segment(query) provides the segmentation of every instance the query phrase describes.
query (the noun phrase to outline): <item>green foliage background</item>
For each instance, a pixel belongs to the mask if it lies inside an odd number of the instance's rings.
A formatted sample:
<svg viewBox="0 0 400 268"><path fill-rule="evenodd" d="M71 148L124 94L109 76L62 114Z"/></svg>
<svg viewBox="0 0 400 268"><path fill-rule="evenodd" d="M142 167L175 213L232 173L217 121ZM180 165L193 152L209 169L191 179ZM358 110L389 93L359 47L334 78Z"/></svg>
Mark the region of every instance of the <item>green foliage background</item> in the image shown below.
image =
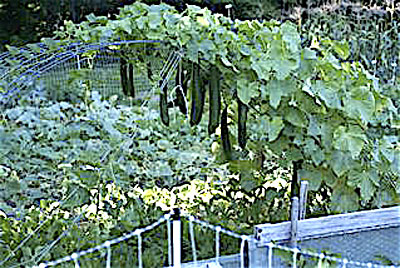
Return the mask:
<svg viewBox="0 0 400 268"><path fill-rule="evenodd" d="M113 38L132 39L156 39L165 41L177 50L184 49L186 62L198 62L200 57L203 70L209 70L211 65L217 66L224 77L222 85L224 101L233 108L237 98L254 111L252 120L259 122L260 129L252 131L257 135L248 149L261 148L259 142L276 154L290 162L304 160L300 173L302 177L309 180L312 190L317 191L323 183L332 188L332 209L339 211L357 210L360 206L359 198L368 203L367 207L379 206L374 195L386 181L392 186L385 190L392 200L396 199L397 184L392 182L398 179L398 135L399 116L398 109L390 97L383 94L380 81L368 71L361 62L347 61L351 53L347 43L323 38L315 39L310 46L303 46L295 24L287 23L231 20L195 6L189 6L185 14L179 14L168 5L150 6L139 3L122 9L117 21L107 21L93 16L79 25L67 24L66 31L57 33L61 39L78 38L86 42ZM116 34L111 35L110 30Z"/></svg>
<svg viewBox="0 0 400 268"><path fill-rule="evenodd" d="M200 61L204 73L215 65L223 75L222 90L224 103L229 107L230 136L237 141L237 99L250 108L248 124L248 146L242 151L234 141L235 158L225 162L218 131L210 136L206 133L207 123L204 119L199 126L190 127L186 116L172 110L170 128L161 126L157 106L141 107L118 106L116 99L107 100L95 92L77 102L54 101L46 95L23 98L17 107L1 111L0 124L1 236L0 259L10 256L6 264L10 266L21 262L36 263L42 260L59 258L75 251L84 249L152 222L171 208L178 206L188 213L235 231L251 232L254 224L287 220L292 163L303 160L300 176L311 183L309 215L329 214L398 204L400 163L398 87L395 83L389 87L367 61L358 62L349 43L335 40L329 31L316 30L306 33L311 24L327 21L326 17L296 25L288 22L234 20L191 5L182 13L167 5L148 6L140 3L122 8L115 20L91 15L79 25L68 21L56 36L65 42L78 41L88 42L139 39L165 40L168 46L185 52L184 67ZM146 250L146 263L153 267L162 265L166 258L165 246L160 239L148 239L147 245L157 242L156 250ZM31 239L14 256L8 255L42 220L46 220L35 239ZM201 240L200 257L212 257L212 233L205 232ZM54 248L46 252L49 241L56 239L64 230L69 232ZM238 248L235 241L227 240L223 253L235 252ZM162 230L148 236L164 237L166 230ZM381 65L385 73L385 58L381 56ZM189 250L188 240L183 245Z"/></svg>

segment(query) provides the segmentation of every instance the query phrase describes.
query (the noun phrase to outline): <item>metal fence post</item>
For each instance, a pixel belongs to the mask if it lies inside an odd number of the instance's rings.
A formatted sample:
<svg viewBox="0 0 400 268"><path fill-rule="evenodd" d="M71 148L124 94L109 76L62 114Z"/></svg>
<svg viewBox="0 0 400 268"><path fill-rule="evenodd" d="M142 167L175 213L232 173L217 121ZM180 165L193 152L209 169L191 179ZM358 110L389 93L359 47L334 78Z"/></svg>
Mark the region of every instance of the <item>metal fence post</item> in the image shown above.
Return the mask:
<svg viewBox="0 0 400 268"><path fill-rule="evenodd" d="M180 268L181 266L181 238L182 240L181 229L180 211L178 208L174 209L174 213L172 216L172 240L173 254L173 267L176 268Z"/></svg>
<svg viewBox="0 0 400 268"><path fill-rule="evenodd" d="M300 191L299 210L299 220L303 220L305 219L306 209L307 197L308 185L308 181L303 180L302 182L301 180Z"/></svg>
<svg viewBox="0 0 400 268"><path fill-rule="evenodd" d="M297 247L297 232L299 212L299 199L298 197L294 197L292 198L291 217L291 238L290 243L293 248Z"/></svg>

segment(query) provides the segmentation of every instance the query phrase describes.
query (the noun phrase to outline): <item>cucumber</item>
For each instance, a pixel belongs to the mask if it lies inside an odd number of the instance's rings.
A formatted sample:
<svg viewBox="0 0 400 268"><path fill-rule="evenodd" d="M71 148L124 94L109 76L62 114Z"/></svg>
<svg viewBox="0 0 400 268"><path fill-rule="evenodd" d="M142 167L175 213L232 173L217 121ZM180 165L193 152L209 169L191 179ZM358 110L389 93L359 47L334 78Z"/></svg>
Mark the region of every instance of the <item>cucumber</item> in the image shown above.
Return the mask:
<svg viewBox="0 0 400 268"><path fill-rule="evenodd" d="M134 68L133 64L129 63L128 66L128 90L130 94L130 95L133 99L135 96L134 78Z"/></svg>
<svg viewBox="0 0 400 268"><path fill-rule="evenodd" d="M229 132L227 118L228 118L228 114L227 112L228 108L227 106L223 109L221 117L221 138L222 146L224 154L226 160L231 160L232 158L232 150L230 141L229 136Z"/></svg>
<svg viewBox="0 0 400 268"><path fill-rule="evenodd" d="M175 79L175 84L176 86L181 85L182 88L176 88L176 98L168 103L168 108L178 107L182 114L186 115L187 113L187 109L185 99L186 96L187 98L187 87L189 75L185 77L183 71L181 72L182 68L181 64L179 64L177 72Z"/></svg>
<svg viewBox="0 0 400 268"><path fill-rule="evenodd" d="M247 119L248 107L238 99L238 138L239 146L243 149L245 148L247 139L247 130L246 125Z"/></svg>
<svg viewBox="0 0 400 268"><path fill-rule="evenodd" d="M178 67L176 78L176 85L178 85L180 84L182 88L181 89L177 89L177 94L175 102L182 114L186 115L187 113L187 109L186 105L185 98L187 95L187 83L188 79L184 79L186 78L183 71L182 64L180 63Z"/></svg>
<svg viewBox="0 0 400 268"><path fill-rule="evenodd" d="M199 64L194 63L196 64L193 64L192 72L190 89L191 91L191 107L190 122L191 126L193 126L199 124L201 120L202 116L205 99L205 91L204 91L200 75L200 68Z"/></svg>
<svg viewBox="0 0 400 268"><path fill-rule="evenodd" d="M120 62L120 70L121 84L124 95L128 96L135 97L134 76L134 66L126 60L126 57L124 52L121 53Z"/></svg>
<svg viewBox="0 0 400 268"><path fill-rule="evenodd" d="M120 72L121 84L124 95L128 96L129 95L128 84L128 79L127 75L128 65L123 53L121 53L120 60Z"/></svg>
<svg viewBox="0 0 400 268"><path fill-rule="evenodd" d="M147 65L146 63L147 68L147 72L148 80L151 81L152 81L153 74L152 69L152 67L150 59L147 59Z"/></svg>
<svg viewBox="0 0 400 268"><path fill-rule="evenodd" d="M159 104L160 106L160 114L161 120L164 125L169 126L169 119L168 106L168 102L167 97L168 99L167 90L167 84L162 88L161 88ZM159 82L159 87L163 86L162 85L163 80L161 79Z"/></svg>
<svg viewBox="0 0 400 268"><path fill-rule="evenodd" d="M219 78L220 80L220 75L219 71L217 67L213 66L211 69L210 73L209 96L209 113L208 132L210 136L213 132L214 133L220 122L221 106L221 102L220 83Z"/></svg>

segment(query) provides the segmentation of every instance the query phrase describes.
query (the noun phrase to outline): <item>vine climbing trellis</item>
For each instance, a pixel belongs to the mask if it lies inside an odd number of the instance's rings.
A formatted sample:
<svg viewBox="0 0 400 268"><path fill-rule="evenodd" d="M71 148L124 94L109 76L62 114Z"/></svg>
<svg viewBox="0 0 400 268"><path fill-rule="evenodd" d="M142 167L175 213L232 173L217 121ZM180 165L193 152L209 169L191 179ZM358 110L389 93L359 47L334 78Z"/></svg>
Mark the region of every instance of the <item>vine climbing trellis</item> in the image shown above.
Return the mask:
<svg viewBox="0 0 400 268"><path fill-rule="evenodd" d="M325 184L332 189L332 211L351 211L360 208L359 197L375 206L381 207L381 189L389 196L396 193L399 165L398 137L394 135L398 118L398 107L394 106L391 97L382 93L380 79L358 62L350 62L349 57L353 55L347 44L337 40L313 39L310 47L304 47L296 26L290 23L236 21L216 15L193 6L188 7L187 14L179 14L167 5L151 6L137 4L129 8L121 9L121 17L125 24L117 21L97 22L95 16L90 23L80 25L76 38L85 40L92 31L94 44L80 43L60 46L51 42L32 46L0 55L0 62L6 67L0 68L2 106L15 107L33 87L40 92L47 91L53 98L62 99L65 91L60 87L61 94L52 94L52 86L72 85L90 94L96 105L102 101L94 92L101 89L96 85L98 73L91 72L111 66L112 72L105 72L104 77L115 82L104 87L102 93L111 88L112 93L122 92L134 99L138 88L159 93L159 106L162 123L169 125L168 108L177 104L188 118L189 105L185 95L190 96L190 125L200 124L205 100L205 86L210 87L209 134L214 134L219 125L221 132L221 142L227 161L237 158L229 137L228 110L237 107L238 145L244 152L249 144L246 123L249 114L260 122L253 136L267 144L274 153L287 159L301 175L309 180L314 192ZM178 231L171 235L170 218L173 214L168 214L152 225L137 229L125 236L110 240L90 249L76 252L69 256L38 265L45 267L72 261L78 268L80 259L95 252L105 250L104 260L107 267L111 266L112 246L137 237L138 263L142 267L142 235L166 221L168 231L168 265L180 266L179 240ZM380 264L335 257L321 252L315 253L268 242L268 265L272 267L274 257L285 258L273 252L280 250L290 254L290 266L302 265L300 256L310 256L319 268L332 261L343 267L386 267ZM163 55L166 64L159 64L154 73L154 66L143 58L154 51L134 54L139 50L129 48L130 45L147 43L139 41L115 41L112 36L106 43L99 43L106 25L116 31L115 38L158 39L165 40L167 49L174 51ZM259 242L255 238L234 233L187 216L194 264L198 262L193 222L208 227L216 233L216 263L223 258L220 254L220 232L241 240L239 261L241 268L249 265L249 245ZM124 142L105 151L102 161L128 144ZM65 38L76 30L77 25L69 25L65 33L57 33ZM49 251L67 232L63 232L44 252ZM30 261L37 263L45 255L40 252L39 257ZM260 148L259 143L252 143L252 148ZM176 76L175 84L171 79L173 72ZM171 91L177 96L173 103ZM57 78L54 82L46 74ZM131 141L135 134L126 138ZM396 69L390 75L396 75Z"/></svg>

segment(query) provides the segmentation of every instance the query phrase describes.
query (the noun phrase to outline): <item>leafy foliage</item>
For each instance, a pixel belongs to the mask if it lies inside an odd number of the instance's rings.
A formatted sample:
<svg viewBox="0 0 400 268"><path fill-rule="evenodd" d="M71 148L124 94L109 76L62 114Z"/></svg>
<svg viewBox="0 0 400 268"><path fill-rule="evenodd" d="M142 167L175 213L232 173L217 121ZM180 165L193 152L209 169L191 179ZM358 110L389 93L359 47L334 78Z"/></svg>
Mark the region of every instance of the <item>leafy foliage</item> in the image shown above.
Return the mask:
<svg viewBox="0 0 400 268"><path fill-rule="evenodd" d="M224 124L209 137L206 133L207 124L189 127L186 117L175 112L169 115L169 129L161 126L158 112L137 107L125 107L103 100L99 94L92 92L89 99L80 103L50 102L45 96L26 100L21 105L3 112L0 125L0 169L3 200L12 200L1 207L4 212L1 223L4 228L1 243L10 245L0 253L5 255L23 239L20 230L30 233L32 222L49 215L48 229L64 230L73 225L70 221L60 221L59 214L83 215L90 228L83 230L89 239L103 240L156 219L162 211L178 205L191 213L220 224L223 216L225 227L237 230L248 230L253 223L287 219L288 184L286 179L277 179L279 170L275 165L270 169L265 165L264 156L280 167L290 168L293 161L304 160L299 175L309 181L313 198L320 192L330 203L322 208L328 213L393 204L398 201L400 156L398 128L399 112L391 94L385 94L381 83L362 63L347 61L350 53L347 43L321 38L313 38L310 46L303 45L295 24L287 23L232 20L190 4L183 14L165 4L150 6L140 3L122 8L116 20L93 16L79 25L67 21L65 30L56 34L66 42L73 40L88 42L133 39L156 39L165 41L165 45L184 52L184 66L198 63L202 72L216 67L223 78L221 82ZM239 149L235 138L240 135L228 127L239 124L238 100L248 108L247 121L248 137L246 147ZM232 156L226 164L216 162L207 149L211 147L218 160L224 160L221 147L216 140L220 135L232 141ZM51 212L58 205L37 201L45 196L60 200L75 190L77 194L63 205L65 209ZM54 258L76 249L72 237L69 246L44 257ZM18 211L15 207L28 209L33 221L19 221L12 216L24 216L25 210ZM30 260L34 254L26 250L18 253L21 260ZM39 239L27 248L38 251L44 240ZM33 205L52 210L41 212L29 208ZM90 247L87 243L79 248Z"/></svg>
<svg viewBox="0 0 400 268"><path fill-rule="evenodd" d="M116 33L112 38L135 39L158 39L177 49L186 49L185 60L197 63L200 56L208 61L201 61L202 68L207 70L211 66L216 66L223 75L222 87L224 101L231 106L237 96L243 103L253 108L251 116L258 122L265 122L264 126L259 128L261 138L267 134L268 140L263 144L277 155L285 158L289 161L305 160L300 173L315 186L312 190L317 190L323 181L333 189L333 197L332 210L337 211L356 210L359 206L357 197L364 198L366 194L355 194L370 192L373 196L381 184L351 183L354 175L366 172L369 178L376 174L383 180L390 180L396 185L399 177L398 168L399 155L398 144L398 135L389 134L396 131L399 114L390 97L383 94L379 81L358 62L345 61L349 54L349 49L346 43L327 39L314 42L310 47L303 47L296 26L288 22L281 24L277 22L241 21L234 21L195 6L188 6L186 13L180 14L168 5L148 6L141 2L122 9L117 21L107 21L98 26L85 21L79 25L67 24L67 31L57 33L61 38L72 37L87 41L103 40L105 31L111 30ZM387 160L382 149L374 145L390 139L387 149L392 158ZM336 160L339 155L351 161L351 165L344 165L340 171ZM393 201L397 198L396 186L390 194ZM123 27L129 21L129 31ZM386 127L391 131L380 131ZM248 147L252 149L251 140Z"/></svg>
<svg viewBox="0 0 400 268"><path fill-rule="evenodd" d="M189 213L234 230L251 231L253 224L267 220L274 221L287 219L287 183L283 172L279 183L256 174L245 182L239 180L236 172L218 164L209 150L214 138L207 136L207 126L205 122L194 128L189 127L186 116L178 113L178 109L171 111L171 123L169 128L162 127L157 111L152 108L119 106L114 97L106 101L96 92L92 92L87 102L71 103L66 101L56 102L49 100L45 93L20 99L19 106L2 111L0 126L0 183L0 223L2 230L0 237L0 258L12 257L1 265L11 266L22 263L32 264L40 261L62 257L66 254L92 247L102 242L151 223L167 211L176 206ZM151 237L167 237L165 228L146 234L145 249L145 264L159 266L167 259L166 246L162 240ZM196 228L199 236L198 241L212 241L214 234ZM225 254L236 252L238 244L226 238ZM203 258L212 256L211 247L199 247L198 255ZM36 239L29 239L23 246L23 250L16 250L14 254L10 255L24 239L26 234L33 234ZM65 232L64 237L50 250L48 241L54 241ZM101 258L89 263L100 266ZM190 248L190 243L185 241L184 247ZM131 247L136 247L135 242L129 242ZM129 252L123 251L126 260Z"/></svg>

